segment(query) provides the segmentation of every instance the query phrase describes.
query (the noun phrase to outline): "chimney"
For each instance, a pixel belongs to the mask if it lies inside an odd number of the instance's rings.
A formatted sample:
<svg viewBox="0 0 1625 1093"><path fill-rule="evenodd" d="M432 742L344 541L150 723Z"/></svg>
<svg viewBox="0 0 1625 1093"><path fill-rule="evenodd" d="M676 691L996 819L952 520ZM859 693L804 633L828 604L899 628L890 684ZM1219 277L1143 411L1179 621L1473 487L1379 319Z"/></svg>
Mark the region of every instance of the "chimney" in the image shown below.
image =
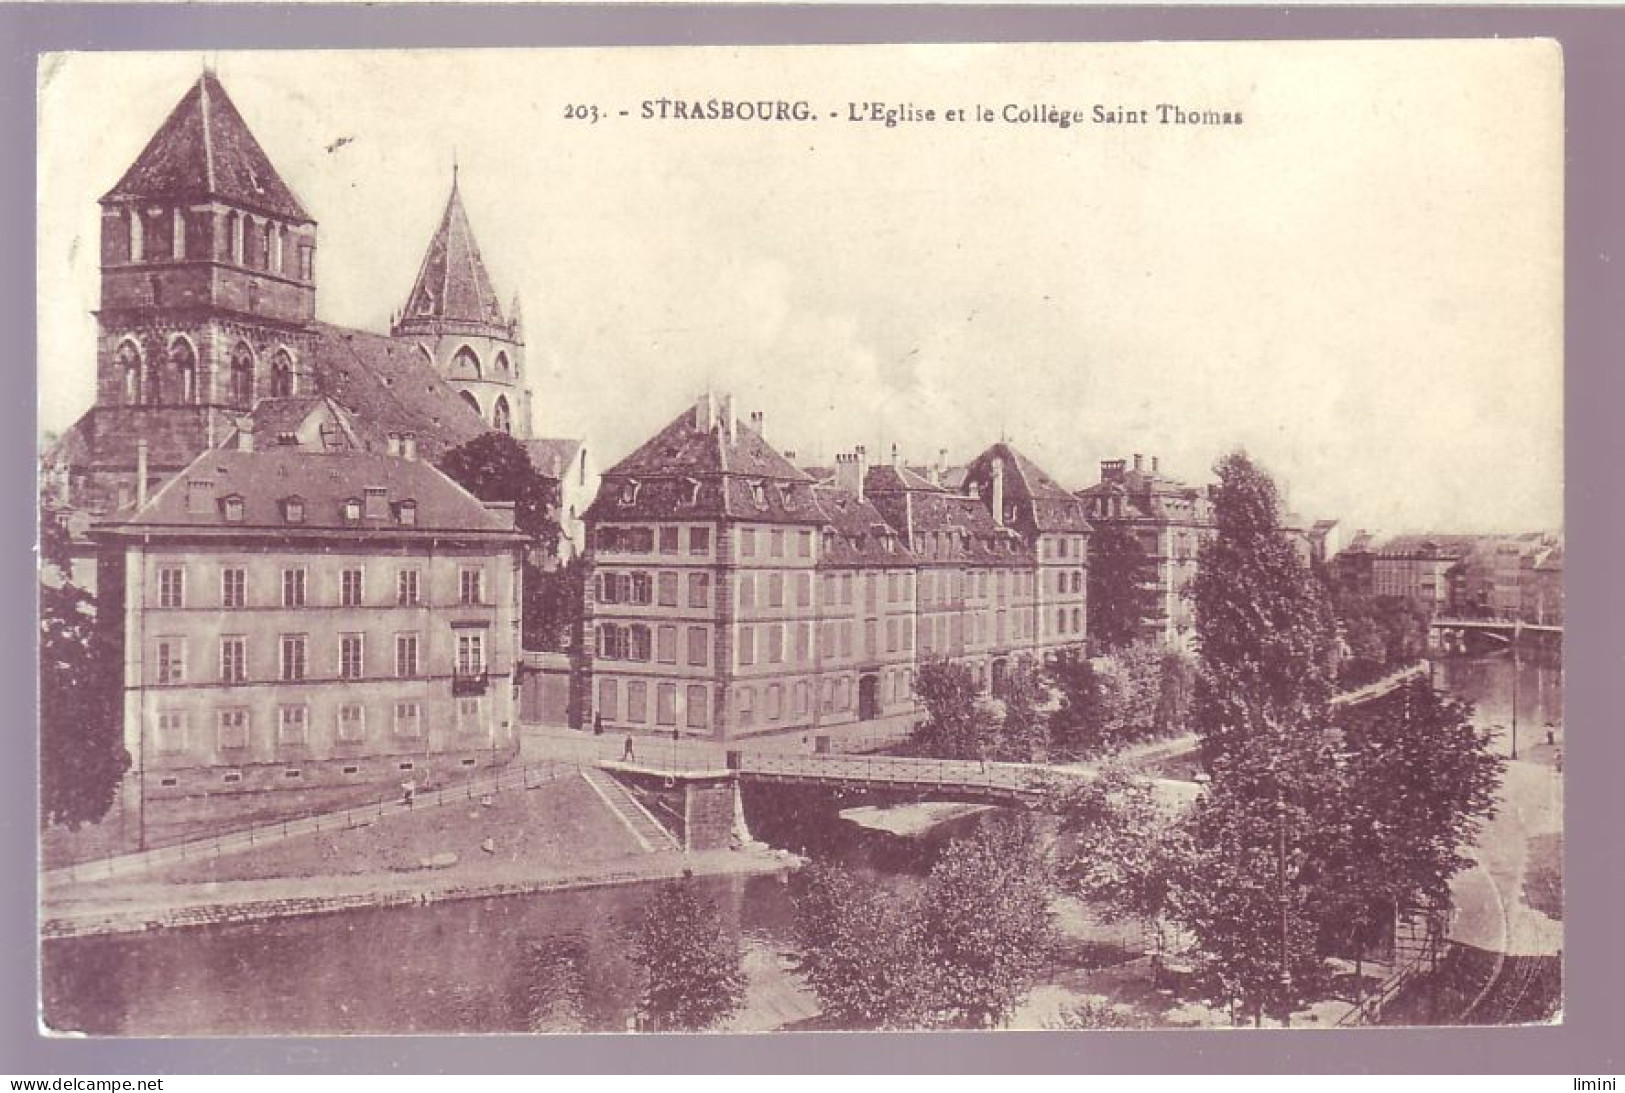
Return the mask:
<svg viewBox="0 0 1625 1093"><path fill-rule="evenodd" d="M890 465L894 468L899 467L899 448L898 444L894 442L890 448Z"/></svg>
<svg viewBox="0 0 1625 1093"><path fill-rule="evenodd" d="M835 483L837 487L853 495L860 501L864 500L864 483L867 469L865 448L860 445L853 452L836 454Z"/></svg>
<svg viewBox="0 0 1625 1093"><path fill-rule="evenodd" d="M737 443L738 424L733 397L731 394L723 396L720 409L726 442L731 445Z"/></svg>
<svg viewBox="0 0 1625 1093"><path fill-rule="evenodd" d="M795 449L786 449L783 453L784 458L793 464L797 461L797 453Z"/></svg>
<svg viewBox="0 0 1625 1093"><path fill-rule="evenodd" d="M1133 468L1136 473L1142 472L1143 468L1143 456L1137 453L1133 455Z"/></svg>
<svg viewBox="0 0 1625 1093"><path fill-rule="evenodd" d="M136 487L136 506L138 510L145 507L147 498L148 462L148 441L144 438L137 440Z"/></svg>
<svg viewBox="0 0 1625 1093"><path fill-rule="evenodd" d="M400 457L403 453L402 437L397 433L388 433L386 439L387 443L386 446L387 454L393 457Z"/></svg>
<svg viewBox="0 0 1625 1093"><path fill-rule="evenodd" d="M214 512L215 482L208 478L187 479L186 486L186 513L194 515L204 515Z"/></svg>
<svg viewBox="0 0 1625 1093"><path fill-rule="evenodd" d="M251 426L240 426L237 433L237 450L243 452L253 452L255 448L255 439Z"/></svg>
<svg viewBox="0 0 1625 1093"><path fill-rule="evenodd" d="M991 490L992 494L991 501L993 519L998 526L1004 526L1004 462L1002 457L995 456L991 465L992 479Z"/></svg>
<svg viewBox="0 0 1625 1093"><path fill-rule="evenodd" d="M933 485L941 487L945 478L947 455L948 450L944 448L939 448L937 460L930 469L930 480Z"/></svg>
<svg viewBox="0 0 1625 1093"><path fill-rule="evenodd" d="M1153 474L1159 473L1160 463L1160 458L1157 456L1152 456L1151 463L1151 469Z"/></svg>
<svg viewBox="0 0 1625 1093"><path fill-rule="evenodd" d="M709 433L714 429L717 423L717 408L715 394L709 390L696 402L694 427L698 432Z"/></svg>
<svg viewBox="0 0 1625 1093"><path fill-rule="evenodd" d="M766 438L764 413L761 411L752 411L750 415L751 427L765 442Z"/></svg>
<svg viewBox="0 0 1625 1093"><path fill-rule="evenodd" d="M415 461L417 458L417 441L414 434L403 434L401 438L401 454L403 458L409 461Z"/></svg>

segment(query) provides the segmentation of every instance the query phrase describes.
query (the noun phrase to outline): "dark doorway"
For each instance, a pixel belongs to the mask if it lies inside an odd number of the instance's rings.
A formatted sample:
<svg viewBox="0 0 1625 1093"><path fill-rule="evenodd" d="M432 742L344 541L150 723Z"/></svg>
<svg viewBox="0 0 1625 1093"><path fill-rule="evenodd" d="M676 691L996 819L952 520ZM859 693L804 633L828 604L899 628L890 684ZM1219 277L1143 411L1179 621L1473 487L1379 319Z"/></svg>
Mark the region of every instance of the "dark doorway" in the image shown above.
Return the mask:
<svg viewBox="0 0 1625 1093"><path fill-rule="evenodd" d="M858 695L858 718L862 721L872 720L879 717L881 711L879 699L879 678L876 674L862 675L859 680Z"/></svg>

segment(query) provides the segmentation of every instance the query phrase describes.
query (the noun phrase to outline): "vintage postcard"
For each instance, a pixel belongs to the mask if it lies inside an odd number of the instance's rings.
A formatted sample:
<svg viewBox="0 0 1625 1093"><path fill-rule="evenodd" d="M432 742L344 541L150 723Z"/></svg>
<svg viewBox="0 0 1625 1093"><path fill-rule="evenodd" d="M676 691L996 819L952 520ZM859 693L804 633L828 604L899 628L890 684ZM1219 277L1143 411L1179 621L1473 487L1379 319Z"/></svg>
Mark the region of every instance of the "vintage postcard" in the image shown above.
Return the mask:
<svg viewBox="0 0 1625 1093"><path fill-rule="evenodd" d="M1552 41L1433 41L45 54L38 65L41 568L41 1021L52 1032L131 1036L1497 1025L1559 1021L1563 994L1563 66Z"/></svg>

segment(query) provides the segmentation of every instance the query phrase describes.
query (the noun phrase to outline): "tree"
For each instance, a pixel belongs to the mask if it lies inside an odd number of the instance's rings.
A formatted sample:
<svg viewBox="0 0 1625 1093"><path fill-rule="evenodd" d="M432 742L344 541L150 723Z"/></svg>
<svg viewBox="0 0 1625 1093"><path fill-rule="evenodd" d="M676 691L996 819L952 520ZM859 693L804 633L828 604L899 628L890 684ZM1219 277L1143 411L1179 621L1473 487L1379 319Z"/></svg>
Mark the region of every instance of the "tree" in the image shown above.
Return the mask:
<svg viewBox="0 0 1625 1093"><path fill-rule="evenodd" d="M1072 650L1063 650L1048 667L1048 677L1061 698L1050 720L1051 745L1066 755L1078 757L1094 754L1102 745L1101 728L1105 718L1104 704L1107 700L1104 690L1107 685L1090 659Z"/></svg>
<svg viewBox="0 0 1625 1093"><path fill-rule="evenodd" d="M1220 459L1213 493L1216 534L1204 547L1193 587L1201 661L1192 711L1212 780L1207 801L1192 824L1192 870L1206 881L1180 889L1178 915L1196 936L1214 985L1256 1018L1269 1009L1283 1018L1318 986L1318 941L1338 902L1326 850L1338 842L1345 819L1336 811L1338 775L1330 728L1334 626L1324 591L1280 531L1278 498L1273 480L1239 451Z"/></svg>
<svg viewBox="0 0 1625 1093"><path fill-rule="evenodd" d="M922 754L940 758L961 759L985 758L993 738L991 717L981 708L975 677L969 666L939 657L933 657L922 661L917 672L915 688L926 711L926 718L916 727L913 737L914 747Z"/></svg>
<svg viewBox="0 0 1625 1093"><path fill-rule="evenodd" d="M1063 697L1051 720L1051 732L1059 749L1075 755L1111 754L1127 745L1183 731L1187 720L1194 669L1187 655L1144 640L1121 646L1109 656L1091 661L1075 656L1062 656L1049 670L1049 678Z"/></svg>
<svg viewBox="0 0 1625 1093"><path fill-rule="evenodd" d="M951 841L930 873L921 901L920 917L926 937L926 959L934 977L930 996L939 1023L955 1027L986 1028L1002 1024L1029 990L1047 960L1055 937L1050 908L1051 867L1031 821L1025 815L985 821L972 837Z"/></svg>
<svg viewBox="0 0 1625 1093"><path fill-rule="evenodd" d="M701 1031L712 1027L736 1013L744 1002L745 980L739 941L725 930L717 905L701 894L692 875L664 884L648 902L635 933L633 959L643 973L645 985L638 1006L639 1017L653 1030Z"/></svg>
<svg viewBox="0 0 1625 1093"><path fill-rule="evenodd" d="M492 430L442 454L438 468L482 501L513 503L516 529L527 538L527 555L522 567L523 641L528 649L570 651L577 635L583 604L584 565L577 560L558 568L553 563L561 536L557 515L561 494L559 481L538 472L522 443L510 435Z"/></svg>
<svg viewBox="0 0 1625 1093"><path fill-rule="evenodd" d="M1155 593L1147 582L1152 575L1152 564L1138 538L1128 526L1117 523L1098 524L1091 538L1088 576L1087 623L1088 633L1103 650L1110 651L1139 639Z"/></svg>
<svg viewBox="0 0 1625 1093"><path fill-rule="evenodd" d="M1347 817L1346 840L1335 863L1345 874L1349 923L1356 943L1368 940L1357 927L1373 928L1392 922L1395 916L1448 906L1450 879L1471 864L1460 848L1473 842L1484 820L1493 816L1505 761L1490 751L1488 736L1473 725L1469 706L1435 690L1425 679L1418 679L1383 697L1342 711L1338 718L1343 777L1339 810Z"/></svg>
<svg viewBox="0 0 1625 1093"><path fill-rule="evenodd" d="M1154 958L1160 958L1167 941L1166 921L1173 892L1185 881L1191 856L1188 825L1156 802L1151 782L1120 767L1108 766L1088 782L1072 781L1057 787L1048 809L1062 818L1062 829L1079 849L1064 861L1058 873L1063 884L1075 895L1100 906L1107 918L1139 921L1149 937Z"/></svg>
<svg viewBox="0 0 1625 1093"><path fill-rule="evenodd" d="M990 756L1002 761L1031 762L1046 753L1048 744L1047 718L1040 708L1048 697L1043 677L1030 658L1018 657L1009 662L1003 680L1001 700L1004 708Z"/></svg>
<svg viewBox="0 0 1625 1093"><path fill-rule="evenodd" d="M828 1022L842 1028L990 1027L1007 1020L1046 962L1054 937L1049 905L1051 874L1047 858L1029 819L1018 817L985 821L971 837L953 840L942 853L920 892L892 893L841 867L816 864L800 879L793 901L801 950L798 966L818 995Z"/></svg>
<svg viewBox="0 0 1625 1093"><path fill-rule="evenodd" d="M48 580L44 568L39 590L40 752L41 813L44 821L74 828L102 820L111 807L119 785L132 760L123 745L122 668L115 628L98 621L92 596L73 582L68 535L56 513L43 511L40 524L41 561L56 571Z"/></svg>
<svg viewBox="0 0 1625 1093"><path fill-rule="evenodd" d="M925 1025L928 1011L929 978L924 931L912 901L900 899L844 868L820 862L812 864L798 877L792 900L800 952L797 967L819 998L824 1018L832 1027L844 1029L908 1029Z"/></svg>

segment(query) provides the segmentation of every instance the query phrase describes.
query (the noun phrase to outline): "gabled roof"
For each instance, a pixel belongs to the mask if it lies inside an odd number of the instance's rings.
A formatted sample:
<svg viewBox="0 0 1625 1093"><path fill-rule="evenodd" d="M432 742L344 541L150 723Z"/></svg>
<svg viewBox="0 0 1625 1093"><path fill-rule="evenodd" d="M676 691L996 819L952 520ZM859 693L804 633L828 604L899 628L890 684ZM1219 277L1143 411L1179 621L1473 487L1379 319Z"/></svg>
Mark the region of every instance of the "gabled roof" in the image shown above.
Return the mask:
<svg viewBox="0 0 1625 1093"><path fill-rule="evenodd" d="M604 477L675 476L709 477L724 474L809 484L813 481L764 440L758 433L742 422L735 422L732 437L720 417L709 429L702 427L700 414L691 406L633 452L606 472Z"/></svg>
<svg viewBox="0 0 1625 1093"><path fill-rule="evenodd" d="M330 396L350 413L360 439L370 450L387 451L389 433L416 435L419 455L431 459L490 430L490 426L446 383L425 356L408 342L376 334L318 323L314 373L319 393Z"/></svg>
<svg viewBox="0 0 1625 1093"><path fill-rule="evenodd" d="M974 460L967 469L967 478L974 479L982 476L993 458L1000 457L1004 460L1006 473L1005 492L1006 498L1012 500L1028 500L1041 499L1059 501L1075 501L1074 496L1058 484L1044 470L1007 442L1001 441L991 446Z"/></svg>
<svg viewBox="0 0 1625 1093"><path fill-rule="evenodd" d="M271 162L213 72L205 71L186 93L117 184L102 198L103 202L125 199L161 199L177 201L216 199L252 211L266 213L299 222L313 222Z"/></svg>
<svg viewBox="0 0 1625 1093"><path fill-rule="evenodd" d="M819 511L823 514L826 528L834 534L826 540L820 555L821 562L831 565L912 566L917 561L906 545L906 540L869 500L859 500L856 495L833 486L819 484L813 491ZM889 541L893 549L886 549Z"/></svg>
<svg viewBox="0 0 1625 1093"><path fill-rule="evenodd" d="M212 529L238 534L245 530L343 530L353 535L364 529L412 534L437 532L513 534L511 522L498 515L429 463L373 453L326 453L290 448L249 451L218 449L205 452L167 483L145 506L126 520L105 525L109 530ZM388 518L353 522L344 520L344 502L362 498L369 487L385 489L390 506ZM304 501L303 520L293 524L284 518L283 502L292 497ZM220 501L229 496L242 497L242 520L227 521ZM409 526L399 521L398 506L408 500L416 505L415 519ZM208 504L189 504L189 493L200 488Z"/></svg>
<svg viewBox="0 0 1625 1093"><path fill-rule="evenodd" d="M404 332L445 322L470 326L487 326L505 335L507 324L464 208L454 172L452 187L440 225L430 241L414 285L403 309L397 329Z"/></svg>
<svg viewBox="0 0 1625 1093"><path fill-rule="evenodd" d="M534 438L523 442L534 468L542 475L562 481L576 463L584 442L578 439L561 438Z"/></svg>

